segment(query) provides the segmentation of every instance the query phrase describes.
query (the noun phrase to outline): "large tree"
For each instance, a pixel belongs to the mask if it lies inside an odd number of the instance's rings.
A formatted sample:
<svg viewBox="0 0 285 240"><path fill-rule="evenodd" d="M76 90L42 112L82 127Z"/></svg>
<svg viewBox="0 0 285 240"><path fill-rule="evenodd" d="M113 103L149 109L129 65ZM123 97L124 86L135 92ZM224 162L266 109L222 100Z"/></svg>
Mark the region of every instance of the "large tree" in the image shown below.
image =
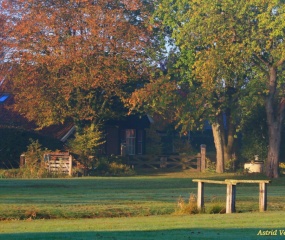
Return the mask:
<svg viewBox="0 0 285 240"><path fill-rule="evenodd" d="M224 16L216 12L215 8L208 7L207 1L200 1L196 3L198 7L191 7L194 1L176 1L162 0L157 7L154 18L154 26L163 29L163 39L172 39L176 49L167 55L167 63L162 76L155 76L153 81L143 89L136 92L135 97L138 102L143 100L142 96L145 96L145 103L151 98L152 106L157 110L166 109L166 112L172 109L171 115L178 125L182 126L182 130L187 130L203 126L206 119L211 122L217 155L217 172L223 172L226 164L233 158L235 150L234 149L236 131L240 117L240 107L239 100L243 93L242 89L246 84L247 80L246 76L248 69L245 62L244 55L240 50L233 38L233 34L231 18L230 14ZM224 29L216 29L210 24L214 24L214 20L218 22ZM239 62L235 61L235 56L239 58ZM223 36L219 37L220 32L223 32ZM208 19L204 16L212 16ZM160 93L156 97L156 92Z"/></svg>
<svg viewBox="0 0 285 240"><path fill-rule="evenodd" d="M285 5L284 1L271 1L267 2L254 0L256 1L252 1L246 2L245 10L250 13L245 26L246 33L243 39L244 48L249 52L256 71L256 75L259 81L265 85L263 90L264 100L267 118L269 141L268 153L266 165L266 175L269 177L278 178L278 166L280 151L281 135L285 111L284 65L285 67L285 24L284 20L285 14Z"/></svg>
<svg viewBox="0 0 285 240"><path fill-rule="evenodd" d="M269 135L269 145L266 166L266 175L269 177L278 177L278 167L281 133L284 116L285 105L284 98L284 63L285 59L284 26L284 17L285 3L282 1L263 1L259 0L245 1L232 1L227 0L218 2L200 1L189 1L191 10L194 14L188 24L193 24L199 22L197 27L204 27L204 32L200 32L205 38L205 46L210 46L215 47L220 44L224 44L223 48L227 54L232 55L233 62L238 63L238 66L250 67L253 72L250 76L249 81L259 81L259 87L251 89L257 94L260 94L260 87L264 86L261 92L264 97L264 102L266 110ZM228 62L231 69L236 67L232 63ZM230 37L232 41L224 41ZM228 20L225 23L224 19ZM241 68L238 68L239 72Z"/></svg>
<svg viewBox="0 0 285 240"><path fill-rule="evenodd" d="M266 110L269 133L269 146L266 167L266 173L268 177L278 177L278 167L281 130L284 117L285 104L284 91L284 70L285 52L284 29L285 23L284 18L285 2L278 0L271 1L255 0L224 0L220 1L198 0L160 0L157 9L158 19L171 29L171 35L177 45L182 51L191 50L195 57L193 66L194 80L199 80L200 84L197 89L198 92L205 91L213 101L209 101L209 108L215 109L217 120L212 122L213 130L221 136L219 128L223 126L219 121L220 113L236 110L236 104L239 98L234 98L230 95L226 94L228 89L232 92L237 92L244 89L249 82L258 82L257 87L250 90L251 95L263 95L263 99ZM223 138L217 137L217 145L221 145ZM223 167L218 165L217 171L221 171ZM222 163L218 155L218 164ZM252 97L252 101L260 98ZM233 99L229 102L223 100Z"/></svg>
<svg viewBox="0 0 285 240"><path fill-rule="evenodd" d="M7 73L13 85L12 91L15 97L15 108L29 119L35 121L42 127L61 122L70 117L80 120L87 120L96 121L105 117L111 117L116 113L121 114L117 110L122 108L123 102L138 83L143 80L146 73L144 65L145 53L145 46L150 44L149 30L145 24L147 16L145 10L148 6L147 2L143 5L140 1L126 0L119 1L113 0L99 0L95 1L87 0L74 1L70 0L29 0L25 1L17 0L1 0L2 13L7 19L4 28L5 37L3 43L6 49L11 49L5 57L7 62L13 66L13 71Z"/></svg>

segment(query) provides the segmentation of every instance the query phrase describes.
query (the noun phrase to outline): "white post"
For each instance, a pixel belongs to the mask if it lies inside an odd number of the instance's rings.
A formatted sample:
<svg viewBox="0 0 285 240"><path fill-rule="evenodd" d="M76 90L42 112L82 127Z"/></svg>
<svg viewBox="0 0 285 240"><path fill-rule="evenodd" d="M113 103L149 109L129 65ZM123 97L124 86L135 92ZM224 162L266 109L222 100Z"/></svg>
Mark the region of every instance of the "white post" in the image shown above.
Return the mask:
<svg viewBox="0 0 285 240"><path fill-rule="evenodd" d="M226 207L226 213L231 213L235 212L235 206L236 190L236 185L231 184L227 184L227 190Z"/></svg>
<svg viewBox="0 0 285 240"><path fill-rule="evenodd" d="M197 203L198 210L201 211L204 206L204 182L199 181L198 184Z"/></svg>
<svg viewBox="0 0 285 240"><path fill-rule="evenodd" d="M267 209L267 184L264 182L260 182L259 185L259 211L262 212L266 211Z"/></svg>

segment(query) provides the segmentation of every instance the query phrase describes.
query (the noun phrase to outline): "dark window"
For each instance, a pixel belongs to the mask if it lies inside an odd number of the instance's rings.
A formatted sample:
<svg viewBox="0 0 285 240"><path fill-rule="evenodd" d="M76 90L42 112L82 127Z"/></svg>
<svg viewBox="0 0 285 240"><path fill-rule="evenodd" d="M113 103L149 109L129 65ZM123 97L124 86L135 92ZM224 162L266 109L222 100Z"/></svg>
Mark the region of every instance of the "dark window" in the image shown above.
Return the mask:
<svg viewBox="0 0 285 240"><path fill-rule="evenodd" d="M126 129L126 153L129 155L135 155L136 151L135 152L136 140L136 130L134 129Z"/></svg>

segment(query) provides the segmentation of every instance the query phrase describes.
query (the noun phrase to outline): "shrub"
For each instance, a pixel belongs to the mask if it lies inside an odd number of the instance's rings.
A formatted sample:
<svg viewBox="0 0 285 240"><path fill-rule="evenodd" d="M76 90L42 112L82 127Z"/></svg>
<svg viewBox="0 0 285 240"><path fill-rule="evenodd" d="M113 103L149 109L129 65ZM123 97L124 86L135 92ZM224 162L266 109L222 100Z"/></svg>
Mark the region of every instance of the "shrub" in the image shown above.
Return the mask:
<svg viewBox="0 0 285 240"><path fill-rule="evenodd" d="M113 162L112 161L109 165L109 170L112 175L134 175L135 173L135 171L129 166L125 164Z"/></svg>
<svg viewBox="0 0 285 240"><path fill-rule="evenodd" d="M27 147L27 151L23 154L25 154L25 165L21 168L19 173L24 177L30 178L41 177L46 174L46 171L43 157L45 152L49 151L47 149L43 150L41 145L38 141L30 140L31 144Z"/></svg>
<svg viewBox="0 0 285 240"><path fill-rule="evenodd" d="M216 172L216 163L211 161L209 158L206 158L206 171L209 172Z"/></svg>
<svg viewBox="0 0 285 240"><path fill-rule="evenodd" d="M127 176L136 174L135 173L135 172L129 165L125 164L122 163L120 159L109 159L106 157L100 157L98 161L95 168L95 172L100 175L129 175Z"/></svg>
<svg viewBox="0 0 285 240"><path fill-rule="evenodd" d="M0 171L0 178L14 178L21 177L20 170L21 169L3 169L1 170Z"/></svg>
<svg viewBox="0 0 285 240"><path fill-rule="evenodd" d="M70 150L74 153L78 155L78 159L81 164L83 164L86 169L88 169L92 167L93 162L94 158L89 157L97 154L100 146L106 141L103 140L104 136L103 133L100 131L98 126L92 123L89 127L85 127L81 132L78 128L75 137L75 138L68 141L67 145Z"/></svg>
<svg viewBox="0 0 285 240"><path fill-rule="evenodd" d="M96 165L95 164L96 171L102 174L104 174L108 172L109 170L109 163L108 158L104 157L103 157L99 158L99 159Z"/></svg>

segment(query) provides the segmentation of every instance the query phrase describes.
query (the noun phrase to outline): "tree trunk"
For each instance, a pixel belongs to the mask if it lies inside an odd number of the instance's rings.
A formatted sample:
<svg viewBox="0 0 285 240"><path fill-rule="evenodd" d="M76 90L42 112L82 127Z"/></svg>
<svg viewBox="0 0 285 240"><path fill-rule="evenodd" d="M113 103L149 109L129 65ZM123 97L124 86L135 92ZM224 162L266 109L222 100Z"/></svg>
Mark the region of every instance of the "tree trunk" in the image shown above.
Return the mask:
<svg viewBox="0 0 285 240"><path fill-rule="evenodd" d="M225 117L222 113L216 118L216 122L212 124L212 128L214 140L216 151L216 159L217 157L216 166L216 172L219 173L223 173L225 169L226 164L229 163L232 158L235 140L234 136L236 129L235 130L235 125L232 121L230 114L230 112L228 112Z"/></svg>
<svg viewBox="0 0 285 240"><path fill-rule="evenodd" d="M269 144L267 160L266 165L266 173L267 177L272 178L277 178L279 177L278 168L280 148L281 136L281 125L277 123L268 123L269 133Z"/></svg>
<svg viewBox="0 0 285 240"><path fill-rule="evenodd" d="M222 126L218 123L213 123L212 125L212 129L214 140L216 151L216 172L219 173L223 173L224 171L224 146L222 134L221 127Z"/></svg>
<svg viewBox="0 0 285 240"><path fill-rule="evenodd" d="M231 160L232 160L234 154L234 150L235 138L234 136L236 131L235 124L232 122L230 117L228 117L227 122L227 131L225 131L225 138L226 140L224 142L224 164L230 168L234 166L230 166L229 164L232 164Z"/></svg>
<svg viewBox="0 0 285 240"><path fill-rule="evenodd" d="M268 155L266 165L266 175L271 178L278 178L279 176L278 171L281 137L282 126L284 118L285 106L285 100L284 96L278 103L275 97L276 96L277 82L277 68L273 66L269 70L269 91L268 95L265 100L265 104L267 119L268 128L269 136L269 144Z"/></svg>

